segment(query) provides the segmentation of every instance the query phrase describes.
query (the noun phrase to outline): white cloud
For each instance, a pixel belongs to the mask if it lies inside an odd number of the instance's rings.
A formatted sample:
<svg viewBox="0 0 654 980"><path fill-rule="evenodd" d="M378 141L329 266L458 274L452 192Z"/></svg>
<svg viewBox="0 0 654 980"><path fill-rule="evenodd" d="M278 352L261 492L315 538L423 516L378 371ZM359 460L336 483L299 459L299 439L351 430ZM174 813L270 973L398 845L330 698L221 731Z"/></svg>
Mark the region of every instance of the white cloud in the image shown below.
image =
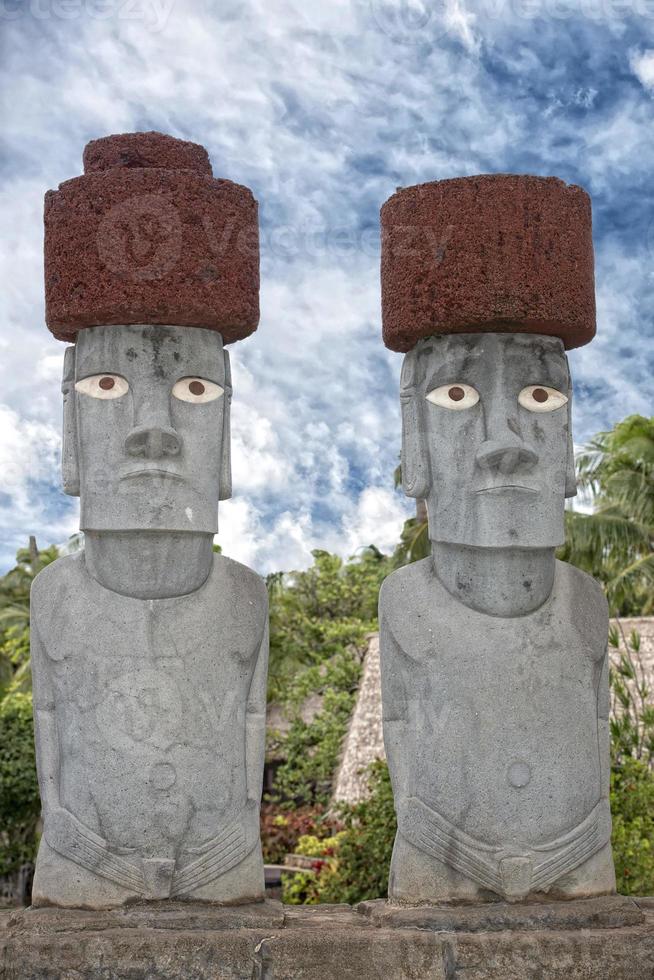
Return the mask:
<svg viewBox="0 0 654 980"><path fill-rule="evenodd" d="M316 546L348 554L368 543L391 549L411 504L391 489L400 443L398 384L401 357L384 350L379 333L378 208L398 185L489 171L553 173L586 185L595 199L599 330L595 343L570 355L577 383L575 435L579 442L631 411L647 411L652 399L645 340L651 318L651 244L647 240L646 200L654 158L650 140L654 39L652 19L642 18L635 33L628 10L615 14L610 5L567 2L375 0L280 0L195 0L157 7L145 0L149 17L120 17L117 2L107 20L82 15L64 23L52 4L48 18L36 19L23 4L20 18L3 22L5 44L0 83L9 95L3 113L4 159L0 195L5 221L0 250L0 393L5 409L1 477L7 480L3 560L36 529L45 542L62 539L77 505L56 492L62 346L43 327L42 203L44 191L79 173L85 141L112 132L154 128L206 144L216 173L252 186L262 209L262 326L252 338L232 346L234 499L222 506L220 540L228 553L263 570L303 567ZM628 63L644 89L622 70Z"/></svg>
<svg viewBox="0 0 654 980"><path fill-rule="evenodd" d="M356 503L353 514L344 523L344 529L347 545L346 550L348 554L355 553L358 549L374 544L383 551L392 551L398 542L404 522L414 509L409 502L404 503L396 492L379 487L370 487L363 491Z"/></svg>
<svg viewBox="0 0 654 980"><path fill-rule="evenodd" d="M23 419L8 406L0 404L0 561L9 566L18 547L25 545L29 534L35 534L40 545L45 546L53 542L64 542L77 528L77 505L71 501L53 507L53 492L59 481L60 435L52 425L36 421Z"/></svg>
<svg viewBox="0 0 654 980"><path fill-rule="evenodd" d="M644 87L648 89L654 88L654 50L650 49L643 52L631 51L629 59L629 63L632 70Z"/></svg>

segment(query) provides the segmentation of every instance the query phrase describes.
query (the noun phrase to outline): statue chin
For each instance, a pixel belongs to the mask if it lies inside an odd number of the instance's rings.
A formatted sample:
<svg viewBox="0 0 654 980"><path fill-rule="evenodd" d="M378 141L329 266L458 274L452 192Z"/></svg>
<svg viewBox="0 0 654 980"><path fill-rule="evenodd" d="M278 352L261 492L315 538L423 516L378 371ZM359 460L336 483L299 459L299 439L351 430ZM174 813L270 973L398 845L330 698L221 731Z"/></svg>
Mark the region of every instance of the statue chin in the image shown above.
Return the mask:
<svg viewBox="0 0 654 980"><path fill-rule="evenodd" d="M210 573L213 559L213 533L146 530L136 531L106 531L86 530L85 535L85 562L90 575L104 587L118 593L140 599L160 599L189 594L202 586Z"/></svg>

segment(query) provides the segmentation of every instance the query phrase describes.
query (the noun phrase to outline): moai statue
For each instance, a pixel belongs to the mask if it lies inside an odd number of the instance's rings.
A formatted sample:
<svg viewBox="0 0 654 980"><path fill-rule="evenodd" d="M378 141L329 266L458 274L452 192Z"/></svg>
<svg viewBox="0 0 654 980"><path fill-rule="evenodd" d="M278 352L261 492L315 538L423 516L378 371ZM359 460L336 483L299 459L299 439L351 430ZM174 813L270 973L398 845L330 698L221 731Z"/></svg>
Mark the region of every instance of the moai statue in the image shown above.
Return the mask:
<svg viewBox="0 0 654 980"><path fill-rule="evenodd" d="M248 336L258 323L257 203L247 188L214 177L204 148L153 132L96 139L85 148L85 173L45 196L45 267L47 323L57 338L76 342L65 352L63 474L65 492L80 496L85 551L58 560L38 574L32 589L32 658L37 759L43 811L43 833L36 864L32 904L105 909L137 900L174 898L228 904L264 899L264 879L259 834L259 806L263 775L267 657L267 597L264 583L252 570L212 552L219 500L230 497L230 368L224 343Z"/></svg>
<svg viewBox="0 0 654 980"><path fill-rule="evenodd" d="M607 631L607 604L598 583L576 568L555 560L555 548L564 542L564 499L576 493L570 418L571 386L565 350L590 342L596 330L590 200L583 190L554 178L496 175L440 181L400 190L382 208L382 291L385 344L406 354L401 377L403 486L407 495L427 501L431 556L391 574L382 585L380 605L384 735L394 791L399 826L392 859L389 898L399 904L566 898L613 893L615 881L610 841Z"/></svg>

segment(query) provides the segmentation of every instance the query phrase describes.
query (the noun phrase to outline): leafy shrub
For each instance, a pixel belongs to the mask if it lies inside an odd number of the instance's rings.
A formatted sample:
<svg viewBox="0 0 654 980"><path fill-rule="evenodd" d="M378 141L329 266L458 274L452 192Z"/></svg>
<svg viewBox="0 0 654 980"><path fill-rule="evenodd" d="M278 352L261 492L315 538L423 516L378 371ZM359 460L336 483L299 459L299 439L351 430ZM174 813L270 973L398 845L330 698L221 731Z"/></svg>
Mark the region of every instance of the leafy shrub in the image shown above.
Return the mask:
<svg viewBox="0 0 654 980"><path fill-rule="evenodd" d="M289 689L301 669L324 663L348 647L360 647L367 633L377 629L377 605L379 588L384 577L391 570L390 559L371 546L347 563L337 556L319 550L313 551L314 565L305 571L286 574L280 573L269 576L270 622L269 699L281 702L286 701Z"/></svg>
<svg viewBox="0 0 654 980"><path fill-rule="evenodd" d="M622 894L647 895L654 893L654 775L647 764L638 759L627 757L612 770L611 785L611 806L613 817L612 843L618 892Z"/></svg>
<svg viewBox="0 0 654 980"><path fill-rule="evenodd" d="M328 833L333 824L326 816L323 806L306 806L295 809L280 809L278 805L268 802L261 806L261 836L264 861L270 864L281 864L287 854L294 853L301 837L315 834Z"/></svg>
<svg viewBox="0 0 654 980"><path fill-rule="evenodd" d="M320 893L324 876L329 875L337 859L339 848L344 832L337 832L327 838L310 835L303 836L296 845L295 853L303 856L316 858L311 871L282 874L282 899L287 904L319 904L325 901Z"/></svg>
<svg viewBox="0 0 654 980"><path fill-rule="evenodd" d="M316 668L308 668L300 673L290 689L286 704L286 711L291 720L290 730L274 744L275 753L284 758L275 775L274 789L270 797L279 803L286 802L297 805L316 804L327 805L331 795L333 777L356 698L356 691L361 669L361 662L352 650L340 651L329 663ZM310 722L302 718L302 706L310 693L322 696L322 706Z"/></svg>
<svg viewBox="0 0 654 980"><path fill-rule="evenodd" d="M315 873L283 876L283 899L290 904L346 903L355 904L360 901L385 897L388 885L388 874L397 824L388 767L385 762L377 761L369 767L370 798L358 804L338 806L338 819L343 830L331 836L308 835L301 838L295 852L316 857Z"/></svg>
<svg viewBox="0 0 654 980"><path fill-rule="evenodd" d="M391 568L390 559L371 546L349 562L323 551L313 551L314 563L308 570L290 575L271 576L268 581L271 613L271 667L269 681L269 695L281 703L291 727L283 737L269 740L269 748L284 761L276 771L271 800L282 806L326 805L330 799L334 774L355 701L366 635L377 628L377 603L380 583ZM303 709L307 701L317 694L321 699L320 707L311 720L305 720Z"/></svg>
<svg viewBox="0 0 654 980"><path fill-rule="evenodd" d="M634 630L627 639L619 623L609 631L609 645L619 651L618 663L610 670L611 700L611 714L610 718L612 767L611 780L611 806L613 821L612 843L618 891L623 894L654 894L654 719L654 708L640 657L640 636Z"/></svg>
<svg viewBox="0 0 654 980"><path fill-rule="evenodd" d="M388 876L393 846L397 827L393 796L388 768L385 762L377 761L370 766L369 783L371 794L368 799L357 804L340 808L339 816L344 828L339 840L335 861L319 879L319 895L322 902L344 902L352 904L365 900L386 897L388 885Z"/></svg>
<svg viewBox="0 0 654 980"><path fill-rule="evenodd" d="M34 859L37 844L36 827L41 808L36 774L31 695L17 693L4 698L0 704L0 875L9 873L21 865Z"/></svg>

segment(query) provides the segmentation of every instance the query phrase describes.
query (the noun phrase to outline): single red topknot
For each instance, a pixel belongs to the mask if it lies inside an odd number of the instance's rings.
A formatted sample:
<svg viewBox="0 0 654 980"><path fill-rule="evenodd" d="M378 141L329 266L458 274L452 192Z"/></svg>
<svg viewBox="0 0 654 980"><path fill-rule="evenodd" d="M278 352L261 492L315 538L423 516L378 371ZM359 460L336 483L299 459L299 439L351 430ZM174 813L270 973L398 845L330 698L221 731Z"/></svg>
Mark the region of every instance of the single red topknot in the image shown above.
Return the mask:
<svg viewBox="0 0 654 980"><path fill-rule="evenodd" d="M590 198L582 188L551 177L495 174L436 181L398 190L381 208L382 254L381 264L383 335L387 348L405 353L421 338L431 335L464 332L531 332L561 337L567 349L587 344L595 334L594 262Z"/></svg>
<svg viewBox="0 0 654 980"><path fill-rule="evenodd" d="M72 342L80 329L95 325L144 323L202 327L220 332L225 342L241 339L255 331L259 318L259 244L257 203L249 189L227 180L214 179L205 148L155 132L115 135L90 142L84 152L85 175L65 182L45 195L45 282L47 326L57 338Z"/></svg>

